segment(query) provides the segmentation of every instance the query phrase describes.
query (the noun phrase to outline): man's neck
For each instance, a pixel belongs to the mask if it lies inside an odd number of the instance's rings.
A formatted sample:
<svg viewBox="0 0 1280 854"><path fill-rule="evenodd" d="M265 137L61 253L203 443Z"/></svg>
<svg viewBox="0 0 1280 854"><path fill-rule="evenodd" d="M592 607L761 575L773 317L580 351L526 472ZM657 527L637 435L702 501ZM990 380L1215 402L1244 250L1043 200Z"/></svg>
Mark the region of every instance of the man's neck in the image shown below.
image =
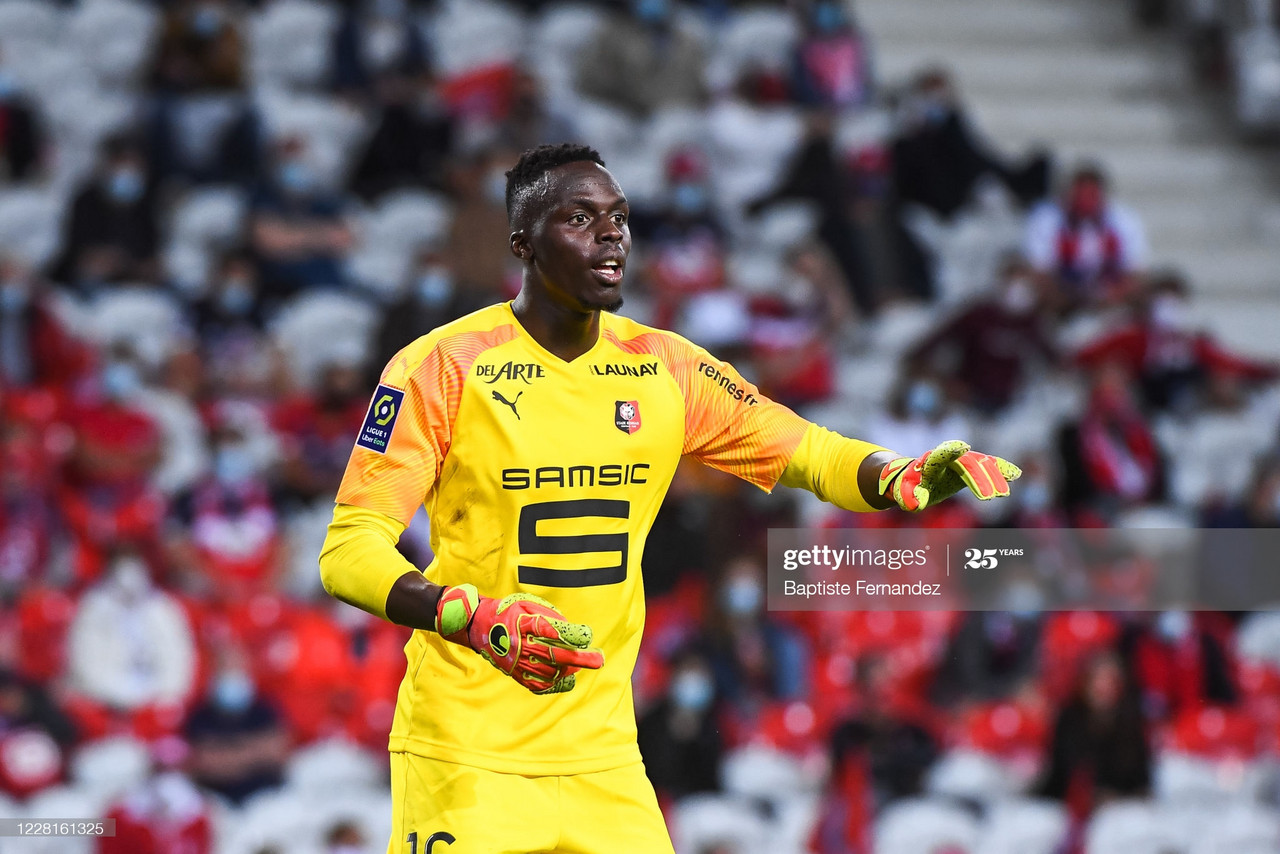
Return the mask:
<svg viewBox="0 0 1280 854"><path fill-rule="evenodd" d="M527 333L545 349L566 362L573 360L589 351L597 341L599 334L599 311L584 312L567 308L552 301L544 295L532 293L527 284L513 302L512 307L514 313Z"/></svg>

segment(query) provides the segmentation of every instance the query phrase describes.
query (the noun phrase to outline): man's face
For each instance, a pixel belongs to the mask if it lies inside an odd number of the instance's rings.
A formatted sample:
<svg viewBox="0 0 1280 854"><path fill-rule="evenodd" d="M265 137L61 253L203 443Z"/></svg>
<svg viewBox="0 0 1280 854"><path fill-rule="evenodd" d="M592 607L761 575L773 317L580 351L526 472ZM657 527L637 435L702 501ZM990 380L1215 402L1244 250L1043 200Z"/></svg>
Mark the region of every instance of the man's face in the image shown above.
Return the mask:
<svg viewBox="0 0 1280 854"><path fill-rule="evenodd" d="M547 178L550 183L543 209L535 212L522 240L513 240L513 251L523 260L531 262L549 297L563 307L586 312L599 310L616 311L622 304L621 286L631 241L628 224L629 208L621 189L608 171L593 162L565 164L549 172Z"/></svg>

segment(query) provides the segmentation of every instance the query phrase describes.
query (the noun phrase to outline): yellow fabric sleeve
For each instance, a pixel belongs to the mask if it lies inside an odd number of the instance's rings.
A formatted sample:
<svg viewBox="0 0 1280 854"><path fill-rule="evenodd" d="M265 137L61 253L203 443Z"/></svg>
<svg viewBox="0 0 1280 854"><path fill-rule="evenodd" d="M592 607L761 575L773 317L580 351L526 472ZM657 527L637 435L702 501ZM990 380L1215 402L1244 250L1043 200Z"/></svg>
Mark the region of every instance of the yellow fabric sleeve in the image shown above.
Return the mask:
<svg viewBox="0 0 1280 854"><path fill-rule="evenodd" d="M397 580L410 571L421 571L396 550L396 545L406 526L385 513L345 504L337 504L319 560L321 578L325 589L330 595L386 620L386 602L390 591Z"/></svg>
<svg viewBox="0 0 1280 854"><path fill-rule="evenodd" d="M784 486L802 488L843 509L858 512L870 512L878 509L869 505L859 489L857 475L859 467L865 458L874 453L890 449L859 440L847 438L812 423L806 431L778 482Z"/></svg>

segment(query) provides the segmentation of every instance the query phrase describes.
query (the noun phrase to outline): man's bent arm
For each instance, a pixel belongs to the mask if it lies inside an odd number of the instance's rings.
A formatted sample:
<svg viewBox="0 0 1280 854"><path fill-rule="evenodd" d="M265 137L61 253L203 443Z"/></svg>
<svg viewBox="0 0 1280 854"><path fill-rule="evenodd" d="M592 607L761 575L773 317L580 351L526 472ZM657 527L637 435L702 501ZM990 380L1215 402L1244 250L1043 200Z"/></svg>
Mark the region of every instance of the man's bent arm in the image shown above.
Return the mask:
<svg viewBox="0 0 1280 854"><path fill-rule="evenodd" d="M900 456L880 446L842 436L817 425L810 424L778 481L781 485L806 489L823 499L843 509L859 512L875 511L897 506L891 497L879 493L879 479L885 465Z"/></svg>
<svg viewBox="0 0 1280 854"><path fill-rule="evenodd" d="M412 628L434 630L437 604L443 588L427 580L421 571L400 554L395 547L405 526L386 514L350 505L337 504L319 560L322 582L327 592L337 598L375 615Z"/></svg>

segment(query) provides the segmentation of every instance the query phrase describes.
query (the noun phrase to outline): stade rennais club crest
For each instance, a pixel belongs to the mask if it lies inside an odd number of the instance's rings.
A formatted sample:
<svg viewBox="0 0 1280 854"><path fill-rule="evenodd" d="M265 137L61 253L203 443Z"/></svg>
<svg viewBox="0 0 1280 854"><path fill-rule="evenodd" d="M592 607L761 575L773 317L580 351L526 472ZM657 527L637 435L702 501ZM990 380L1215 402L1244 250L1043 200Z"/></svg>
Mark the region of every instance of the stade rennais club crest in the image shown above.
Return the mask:
<svg viewBox="0 0 1280 854"><path fill-rule="evenodd" d="M641 418L637 401L615 401L615 425L625 433L633 434L641 428Z"/></svg>

